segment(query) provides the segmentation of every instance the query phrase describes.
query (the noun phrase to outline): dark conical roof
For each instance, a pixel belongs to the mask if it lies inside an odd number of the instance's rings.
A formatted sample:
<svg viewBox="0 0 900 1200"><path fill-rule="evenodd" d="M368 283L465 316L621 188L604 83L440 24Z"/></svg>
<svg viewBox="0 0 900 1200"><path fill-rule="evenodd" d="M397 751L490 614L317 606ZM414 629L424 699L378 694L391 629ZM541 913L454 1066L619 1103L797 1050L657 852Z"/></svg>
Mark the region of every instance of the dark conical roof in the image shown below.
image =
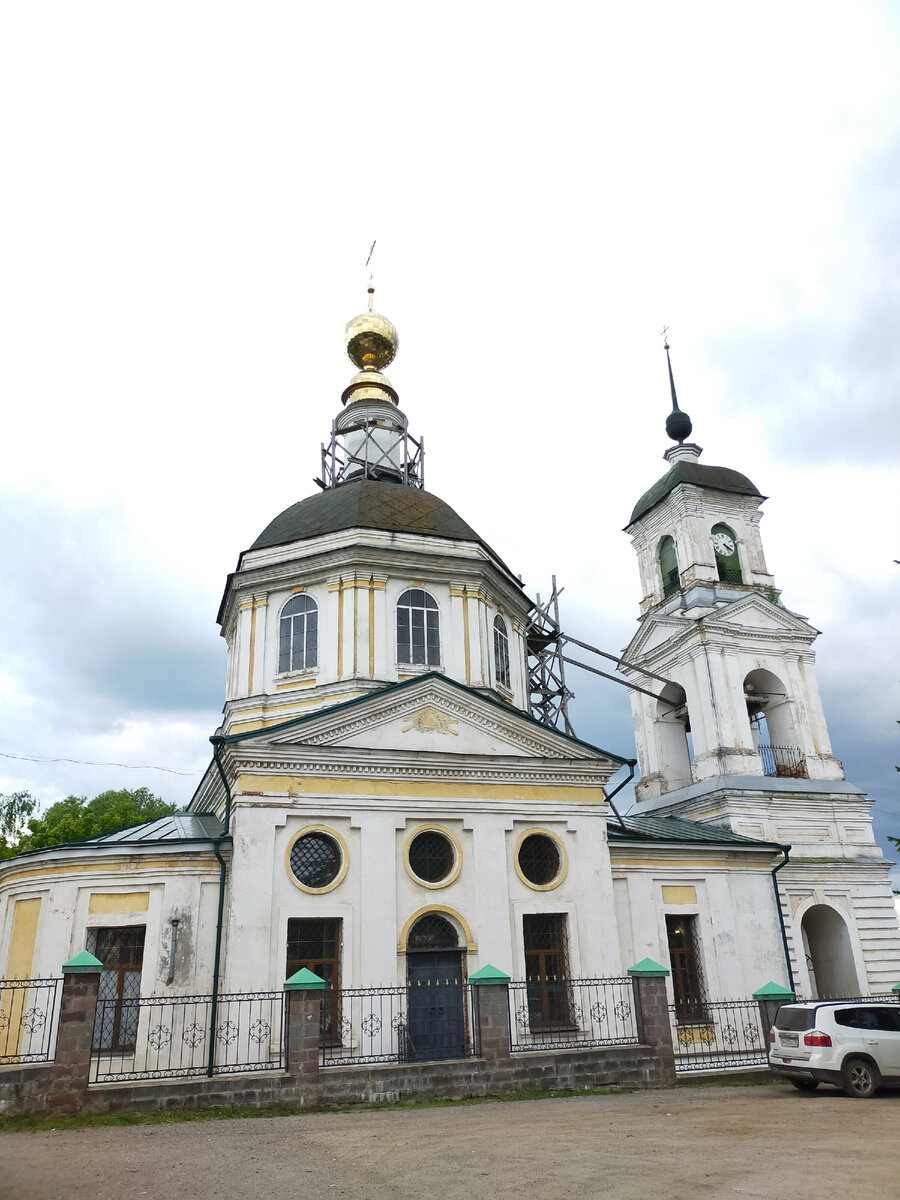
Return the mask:
<svg viewBox="0 0 900 1200"><path fill-rule="evenodd" d="M755 496L765 499L753 483L744 475L729 468L705 465L690 461L679 461L639 499L630 517L629 526L654 507L679 484L684 483L725 492Z"/></svg>
<svg viewBox="0 0 900 1200"><path fill-rule="evenodd" d="M485 548L504 570L509 570L491 547L447 504L435 495L415 487L392 482L361 479L330 488L296 503L281 513L263 531L249 549L257 550L304 540L352 528L372 529L395 533L432 536L453 540L474 542Z"/></svg>

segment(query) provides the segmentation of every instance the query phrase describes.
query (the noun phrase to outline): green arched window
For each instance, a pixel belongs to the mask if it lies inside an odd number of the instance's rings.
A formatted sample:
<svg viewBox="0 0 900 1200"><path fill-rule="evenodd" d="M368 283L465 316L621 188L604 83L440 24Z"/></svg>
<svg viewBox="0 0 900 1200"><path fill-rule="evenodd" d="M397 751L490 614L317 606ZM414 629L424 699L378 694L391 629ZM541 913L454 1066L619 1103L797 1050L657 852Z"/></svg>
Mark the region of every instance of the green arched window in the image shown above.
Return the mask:
<svg viewBox="0 0 900 1200"><path fill-rule="evenodd" d="M733 530L726 525L721 523L713 526L711 532L711 536L718 574L718 578L723 582L739 584L743 582L737 546L737 540Z"/></svg>
<svg viewBox="0 0 900 1200"><path fill-rule="evenodd" d="M672 536L666 536L659 543L658 556L662 578L664 597L668 596L679 590L680 583L675 544Z"/></svg>

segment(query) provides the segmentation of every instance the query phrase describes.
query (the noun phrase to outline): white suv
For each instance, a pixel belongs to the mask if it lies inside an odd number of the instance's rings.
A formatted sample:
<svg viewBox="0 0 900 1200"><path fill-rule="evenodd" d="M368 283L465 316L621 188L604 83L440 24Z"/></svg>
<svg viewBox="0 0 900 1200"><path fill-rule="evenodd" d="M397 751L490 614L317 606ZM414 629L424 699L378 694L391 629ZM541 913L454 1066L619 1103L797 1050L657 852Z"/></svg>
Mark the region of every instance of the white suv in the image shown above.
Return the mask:
<svg viewBox="0 0 900 1200"><path fill-rule="evenodd" d="M900 1086L900 1003L874 1001L801 1002L785 1004L778 1009L770 1036L769 1064L775 1072L784 1076L799 1090L812 1091L823 1081L841 1087L849 1097L870 1098L879 1086Z"/></svg>

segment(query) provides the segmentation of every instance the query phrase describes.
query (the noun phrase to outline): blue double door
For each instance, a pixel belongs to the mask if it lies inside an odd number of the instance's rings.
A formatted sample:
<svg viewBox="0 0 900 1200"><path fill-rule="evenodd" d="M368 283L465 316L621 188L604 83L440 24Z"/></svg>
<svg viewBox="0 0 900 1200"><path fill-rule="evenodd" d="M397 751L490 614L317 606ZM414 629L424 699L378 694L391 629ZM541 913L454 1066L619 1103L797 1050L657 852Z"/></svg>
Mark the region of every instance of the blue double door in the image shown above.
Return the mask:
<svg viewBox="0 0 900 1200"><path fill-rule="evenodd" d="M462 950L440 950L409 951L407 955L408 983L408 1061L419 1062L464 1058L466 1051L466 1021Z"/></svg>

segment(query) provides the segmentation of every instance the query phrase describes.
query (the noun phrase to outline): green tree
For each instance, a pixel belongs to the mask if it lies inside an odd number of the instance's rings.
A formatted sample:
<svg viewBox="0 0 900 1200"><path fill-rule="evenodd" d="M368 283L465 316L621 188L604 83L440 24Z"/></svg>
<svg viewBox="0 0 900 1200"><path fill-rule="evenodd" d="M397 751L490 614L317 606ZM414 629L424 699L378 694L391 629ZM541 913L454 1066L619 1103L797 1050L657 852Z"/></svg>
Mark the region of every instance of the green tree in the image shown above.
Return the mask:
<svg viewBox="0 0 900 1200"><path fill-rule="evenodd" d="M15 853L40 849L86 838L108 834L168 815L176 811L176 806L166 802L143 787L133 790L112 790L104 792L90 800L83 796L70 796L50 806L42 817L30 819L28 833L20 838Z"/></svg>
<svg viewBox="0 0 900 1200"><path fill-rule="evenodd" d="M26 791L21 791L0 796L0 860L11 857L18 852L18 843L25 832L30 818L38 806L38 801Z"/></svg>

